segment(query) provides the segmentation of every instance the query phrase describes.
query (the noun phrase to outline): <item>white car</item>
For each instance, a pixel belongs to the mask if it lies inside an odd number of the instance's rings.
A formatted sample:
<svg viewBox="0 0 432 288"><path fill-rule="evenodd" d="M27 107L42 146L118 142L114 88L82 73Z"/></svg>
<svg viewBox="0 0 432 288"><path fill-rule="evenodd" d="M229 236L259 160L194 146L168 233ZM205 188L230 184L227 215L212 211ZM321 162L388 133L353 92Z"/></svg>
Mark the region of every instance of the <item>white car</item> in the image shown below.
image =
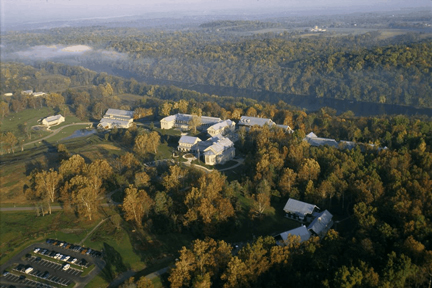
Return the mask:
<svg viewBox="0 0 432 288"><path fill-rule="evenodd" d="M78 259L77 258L73 258L75 259L72 259L71 263L75 264L76 263Z"/></svg>
<svg viewBox="0 0 432 288"><path fill-rule="evenodd" d="M40 248L35 248L34 251L34 253L38 253L40 250Z"/></svg>
<svg viewBox="0 0 432 288"><path fill-rule="evenodd" d="M70 264L65 264L62 269L65 271L69 269L70 268Z"/></svg>
<svg viewBox="0 0 432 288"><path fill-rule="evenodd" d="M64 256L64 257L63 261L67 261L70 257L71 256Z"/></svg>
<svg viewBox="0 0 432 288"><path fill-rule="evenodd" d="M57 253L54 257L54 259L60 259L63 255L59 253Z"/></svg>
<svg viewBox="0 0 432 288"><path fill-rule="evenodd" d="M28 267L27 270L26 268L24 272L27 274L28 274L33 271L33 267Z"/></svg>

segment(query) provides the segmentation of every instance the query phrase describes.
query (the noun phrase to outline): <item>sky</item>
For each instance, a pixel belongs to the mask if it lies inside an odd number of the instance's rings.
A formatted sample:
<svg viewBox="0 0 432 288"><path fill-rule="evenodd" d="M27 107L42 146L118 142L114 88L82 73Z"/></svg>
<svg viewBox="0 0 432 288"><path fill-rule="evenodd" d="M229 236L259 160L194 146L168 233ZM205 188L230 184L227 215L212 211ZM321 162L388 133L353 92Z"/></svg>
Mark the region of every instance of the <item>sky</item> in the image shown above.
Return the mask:
<svg viewBox="0 0 432 288"><path fill-rule="evenodd" d="M387 7L391 10L402 8L431 7L432 1L428 0L316 0L0 0L1 18L1 25L6 25L13 23L49 22L49 21L115 17L150 14L160 17L165 13L170 16L178 14L194 14L201 15L223 13L268 13L286 11L314 9L344 10L348 11L362 7L368 10L378 9L382 10Z"/></svg>

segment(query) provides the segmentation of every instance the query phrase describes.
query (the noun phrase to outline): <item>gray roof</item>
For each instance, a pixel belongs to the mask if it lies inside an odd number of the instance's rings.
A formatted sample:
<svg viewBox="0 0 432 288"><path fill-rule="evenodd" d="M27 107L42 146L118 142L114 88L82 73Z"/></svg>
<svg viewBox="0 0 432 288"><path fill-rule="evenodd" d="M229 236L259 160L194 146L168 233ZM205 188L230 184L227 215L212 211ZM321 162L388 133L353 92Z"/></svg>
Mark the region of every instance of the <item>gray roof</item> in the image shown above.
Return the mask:
<svg viewBox="0 0 432 288"><path fill-rule="evenodd" d="M179 139L179 144L183 143L188 144L195 144L198 139L198 142L201 141L198 137L188 136L181 136L180 141Z"/></svg>
<svg viewBox="0 0 432 288"><path fill-rule="evenodd" d="M356 148L354 147L358 144L354 143L356 142L350 141L341 140L340 143L342 146L342 148L351 149Z"/></svg>
<svg viewBox="0 0 432 288"><path fill-rule="evenodd" d="M232 126L234 123L234 125L236 124L232 121L228 119L228 120L223 121L215 124L209 127L208 129L212 129L216 131L223 128Z"/></svg>
<svg viewBox="0 0 432 288"><path fill-rule="evenodd" d="M202 125L206 125L216 123L218 123L222 121L220 118L214 117L205 116L201 116L201 123Z"/></svg>
<svg viewBox="0 0 432 288"><path fill-rule="evenodd" d="M162 119L160 120L162 121L167 121L167 122L176 120L176 115L171 115L166 117Z"/></svg>
<svg viewBox="0 0 432 288"><path fill-rule="evenodd" d="M257 125L262 127L266 125L272 126L275 123L270 119L266 118L262 118L247 116L241 116L241 118L238 124L240 125L247 126L252 126Z"/></svg>
<svg viewBox="0 0 432 288"><path fill-rule="evenodd" d="M293 130L289 127L291 126L286 125L276 124L276 126L285 130Z"/></svg>
<svg viewBox="0 0 432 288"><path fill-rule="evenodd" d="M311 204L300 201L290 198L287 202L283 210L288 213L288 212L291 213L296 214L300 216L303 216L307 214L312 214L315 208L319 208L315 205Z"/></svg>
<svg viewBox="0 0 432 288"><path fill-rule="evenodd" d="M126 127L129 125L129 121L127 120L122 120L106 118L103 118L99 121L101 122L97 125L100 126L104 127L107 125L105 124L109 124L113 127Z"/></svg>
<svg viewBox="0 0 432 288"><path fill-rule="evenodd" d="M330 229L333 223L332 220L332 214L327 210L326 210L321 213L318 213L315 218L311 223L308 228L310 230L314 231L317 235L322 236Z"/></svg>
<svg viewBox="0 0 432 288"><path fill-rule="evenodd" d="M175 115L171 115L174 116L175 116L176 121L184 121L188 122L192 119L193 115L187 114L183 114L179 113Z"/></svg>
<svg viewBox="0 0 432 288"><path fill-rule="evenodd" d="M46 120L48 122L53 122L58 120L63 116L60 114L54 116L50 116L42 120Z"/></svg>
<svg viewBox="0 0 432 288"><path fill-rule="evenodd" d="M338 147L338 143L335 139L323 138L318 137L312 132L308 134L303 140L307 141L311 146L320 146L327 145L335 147Z"/></svg>
<svg viewBox="0 0 432 288"><path fill-rule="evenodd" d="M287 241L289 235L295 236L299 236L300 238L300 243L309 240L310 236L311 236L309 231L306 227L306 226L303 225L299 227L282 233L280 235L283 240L283 241Z"/></svg>
<svg viewBox="0 0 432 288"><path fill-rule="evenodd" d="M126 110L114 109L110 109L112 108L108 109L105 115L110 115L124 117L128 117L132 118L134 113L133 111Z"/></svg>
<svg viewBox="0 0 432 288"><path fill-rule="evenodd" d="M205 149L205 154L217 154L221 153L225 150L234 146L233 142L229 139L224 137L223 136L220 140L217 136L221 135L219 134L214 137L209 138L211 139L215 139L213 138L219 139L210 146L209 147Z"/></svg>

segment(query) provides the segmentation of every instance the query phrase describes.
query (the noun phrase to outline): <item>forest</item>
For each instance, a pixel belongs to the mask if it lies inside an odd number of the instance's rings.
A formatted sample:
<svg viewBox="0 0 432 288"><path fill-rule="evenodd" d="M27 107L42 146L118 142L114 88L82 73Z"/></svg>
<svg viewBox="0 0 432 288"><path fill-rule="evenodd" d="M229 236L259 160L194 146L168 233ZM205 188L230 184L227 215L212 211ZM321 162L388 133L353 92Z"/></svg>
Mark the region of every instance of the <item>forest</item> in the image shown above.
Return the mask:
<svg viewBox="0 0 432 288"><path fill-rule="evenodd" d="M380 31L346 35L323 35L307 36L304 30L241 34L256 29L285 29L283 22L239 21L219 21L204 24L189 31L163 31L156 29L112 27L61 28L1 34L9 59L1 62L0 95L1 132L0 137L0 166L5 167L21 160L19 148L38 137L31 129L32 123L21 123L15 131L7 125L18 113L45 108L87 122L100 120L108 108L133 110L136 124L128 129L113 129L93 136L117 149L103 154L82 153L72 142L51 143L42 156L53 158L26 170L23 191L13 191L36 207L37 217L45 217L53 213L52 203L60 203L65 215L90 223L100 219L104 197L113 193L115 219L124 221L137 251L151 246L148 235L155 235L161 239L168 235L194 240L184 246L178 241L171 268L162 281L165 287L430 287L432 280L432 119L425 115L393 115L357 116L351 111L337 111L327 106L310 112L282 101L265 101L243 97L216 95L173 86L151 85L141 80L146 77L198 84L235 87L305 96L427 107L432 107L431 78L432 48L429 36L416 32L388 38ZM236 122L244 115L271 119L277 123L290 126L295 133L287 133L275 127L256 127L238 130L239 140L235 143L236 155L245 162L230 173L214 169L208 173L183 164L175 156L159 165L150 165L176 149L180 133L158 129L160 118L177 113L185 113L231 119ZM336 222L324 238L313 237L302 244L293 236L285 246L277 246L274 236L287 230L284 224L297 225L284 217L282 208L290 197L330 210ZM97 51L114 51L128 57L109 61L102 57L73 56L68 59L50 59L31 61L14 56L13 51L54 44L59 45L88 45ZM311 131L319 136L368 144L350 149L310 145L303 139ZM124 282L120 287L152 287L152 283L137 275ZM134 79L88 69L86 65L103 67L138 76ZM46 92L44 97L25 96L20 91L29 89ZM71 60L81 66L66 64Z"/></svg>
<svg viewBox="0 0 432 288"><path fill-rule="evenodd" d="M234 177L215 171L208 174L176 164L156 168L146 167L142 163L157 158L159 142L175 145L178 137L133 126L129 130L114 129L104 137L121 148L124 154L107 156L103 159L86 160L78 154L69 152L66 144L57 145L58 165L34 170L28 176L25 197L37 207L40 215L50 214L50 203L59 202L66 208L65 213L75 213L90 221L99 214L100 197L109 191L120 190L123 203L117 212L138 231L150 231L158 236L167 233L186 233L197 239L179 252L178 260L167 278L170 287L274 287L287 282L294 287L318 286L329 287L427 287L432 277L431 227L432 179L432 123L429 118L421 116L395 116L357 117L348 111L340 115L328 107L316 112L306 112L282 103L274 104L230 97L216 97L171 87L155 86L98 73L81 68L71 68L63 64L48 63L38 69L20 64L7 64L17 86L20 78L33 79L38 72L41 77L50 76L49 72L62 70L74 84L89 84L86 91L81 88L69 88L59 93L52 93L42 99L16 95L1 102L5 115L26 109L48 105L86 119L99 119L108 106L135 110L135 118L147 117L156 121L164 116L179 112L193 113L237 120L243 115L268 117L279 123L290 125L296 132L292 134L266 127L239 131L239 140L236 144L237 153L246 159L239 175ZM276 246L272 235L257 235L238 250L226 240L237 230L248 231L255 225L264 225L269 213L280 208L290 197L312 203L331 211L339 221L321 242L317 237L299 245L294 238L289 246ZM311 131L321 136L387 146L388 150L366 149L345 150L328 147L312 147L301 139ZM124 104L118 96L119 89L138 92L143 100ZM122 287L133 287L135 280L131 279Z"/></svg>
<svg viewBox="0 0 432 288"><path fill-rule="evenodd" d="M7 58L35 65L42 59L20 56L19 51L29 51L42 45L89 45L94 51L73 56L56 57L48 60L78 65L103 71L113 71L120 76L176 82L193 85L199 84L215 87L230 87L255 91L259 93L274 92L297 97L310 97L392 104L432 108L431 90L431 50L430 33L408 31L393 37L388 37L394 32L374 30L357 33L341 34L331 30L320 34L311 34L305 29L289 30L280 22L240 21L215 21L185 30L168 30L129 28L110 28L101 26L81 28L61 28L22 32L8 32L1 36ZM1 93L11 92L9 86L2 86ZM108 57L103 56L105 52L118 53ZM267 32L253 33L258 30ZM244 35L243 30L250 33Z"/></svg>

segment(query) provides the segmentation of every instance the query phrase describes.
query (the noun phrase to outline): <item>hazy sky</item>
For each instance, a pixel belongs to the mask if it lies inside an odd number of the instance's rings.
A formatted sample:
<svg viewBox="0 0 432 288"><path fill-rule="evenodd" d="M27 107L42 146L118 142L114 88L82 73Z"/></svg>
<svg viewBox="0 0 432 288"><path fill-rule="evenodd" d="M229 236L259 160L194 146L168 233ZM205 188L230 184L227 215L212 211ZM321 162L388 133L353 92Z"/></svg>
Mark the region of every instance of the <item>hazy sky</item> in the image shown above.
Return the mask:
<svg viewBox="0 0 432 288"><path fill-rule="evenodd" d="M1 21L2 25L9 23L26 22L47 22L53 20L69 20L98 17L107 17L131 15L138 15L157 12L170 12L171 14L177 12L196 14L214 13L216 11L229 11L251 13L278 11L316 8L341 9L360 6L373 10L376 7L380 7L380 11L384 9L388 6L389 10L394 10L399 8L416 7L431 7L432 0L397 0L0 0L1 6Z"/></svg>

